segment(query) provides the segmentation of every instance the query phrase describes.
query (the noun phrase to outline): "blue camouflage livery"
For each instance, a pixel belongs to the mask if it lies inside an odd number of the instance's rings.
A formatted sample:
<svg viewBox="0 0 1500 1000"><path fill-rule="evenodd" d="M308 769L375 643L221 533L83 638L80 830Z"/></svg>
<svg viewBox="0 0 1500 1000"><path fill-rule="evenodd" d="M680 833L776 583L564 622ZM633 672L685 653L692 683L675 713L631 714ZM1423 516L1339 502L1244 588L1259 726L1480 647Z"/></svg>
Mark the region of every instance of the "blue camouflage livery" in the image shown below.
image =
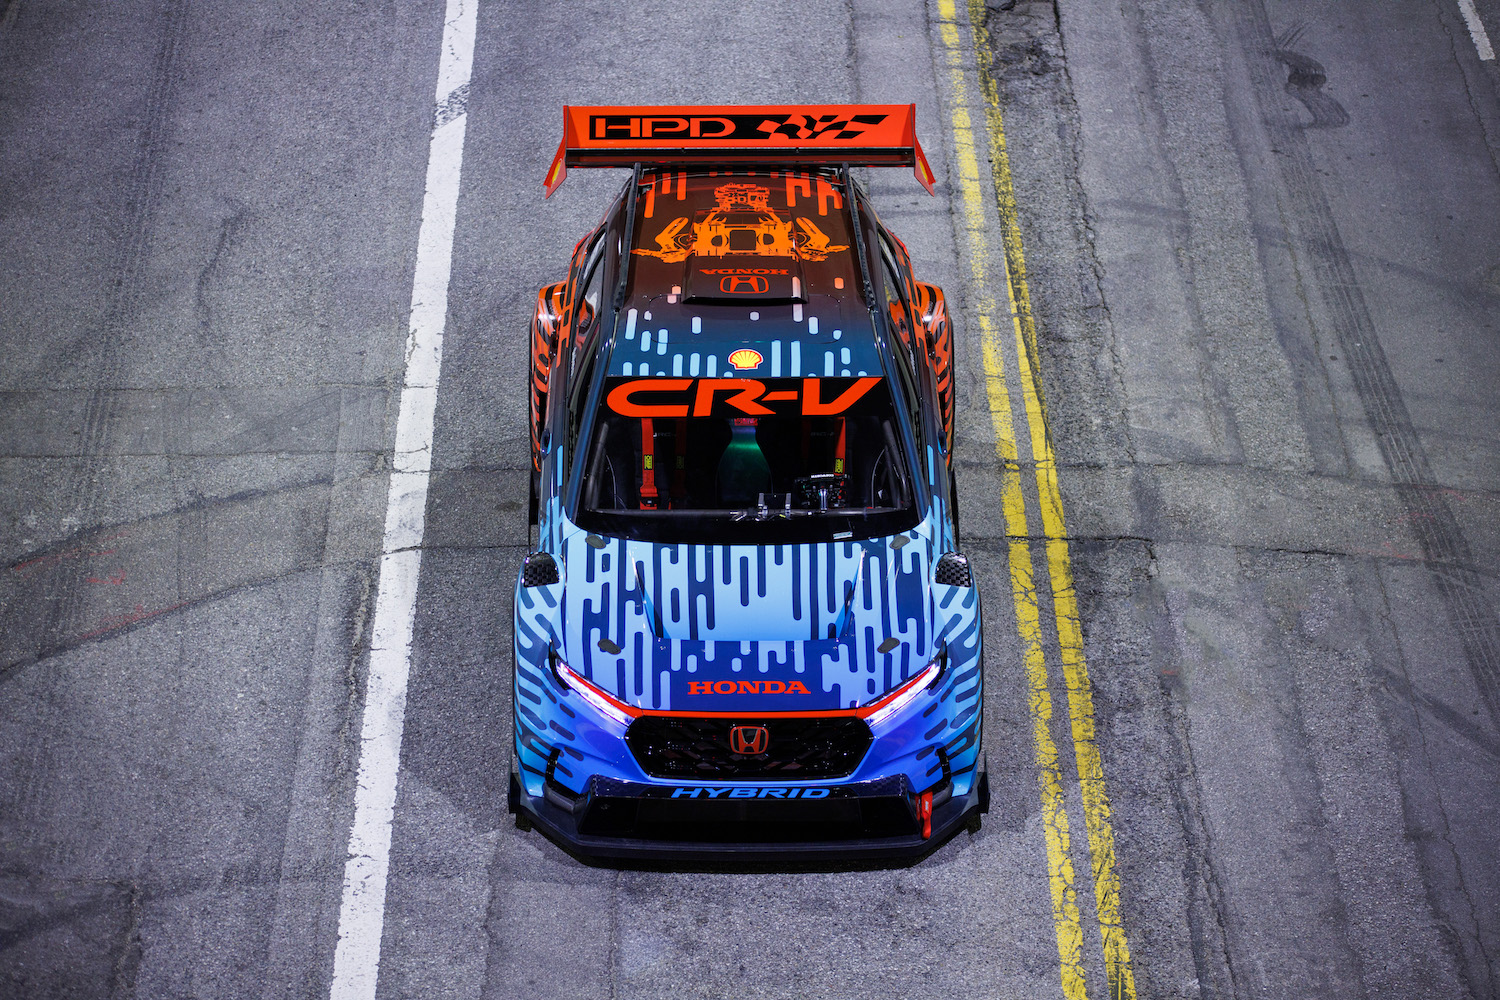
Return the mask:
<svg viewBox="0 0 1500 1000"><path fill-rule="evenodd" d="M549 663L555 655L602 689L634 707L660 711L765 713L856 708L900 686L944 652L948 660L941 686L925 703L920 700L875 743L889 755L871 754L848 781L904 773L917 793L948 777L956 795L968 794L979 754L982 651L977 587L946 586L932 582L933 546L920 527L892 538L798 546L676 546L597 538L563 522L562 584L515 589L516 751L527 793L540 796L547 777L578 794L594 775L651 783L612 726L559 682ZM801 680L811 695L792 701L784 694L736 693L728 706L722 696L688 696L688 684L748 680ZM714 631L736 634L776 628L782 635L747 639L713 639ZM760 623L736 630L733 622Z"/></svg>

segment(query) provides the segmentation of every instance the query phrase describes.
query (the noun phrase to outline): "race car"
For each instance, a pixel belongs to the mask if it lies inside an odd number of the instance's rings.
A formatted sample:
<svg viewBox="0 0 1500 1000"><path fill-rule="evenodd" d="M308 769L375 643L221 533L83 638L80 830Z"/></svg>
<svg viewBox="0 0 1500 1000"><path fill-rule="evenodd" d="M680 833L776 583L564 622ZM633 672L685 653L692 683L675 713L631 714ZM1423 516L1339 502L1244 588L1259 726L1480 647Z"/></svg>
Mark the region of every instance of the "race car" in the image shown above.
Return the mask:
<svg viewBox="0 0 1500 1000"><path fill-rule="evenodd" d="M577 243L566 280L541 288L531 329L532 512L538 546L519 567L514 604L514 747L508 804L522 829L537 828L577 857L715 859L754 853L813 858L919 858L989 808L981 746L983 654L978 586L958 543L953 476L952 334L942 290L913 279L906 247L880 223L851 167L908 165L931 193L933 179L915 134L914 106L565 107L563 139L545 184L549 196L572 167L626 167L632 173L597 229Z"/></svg>

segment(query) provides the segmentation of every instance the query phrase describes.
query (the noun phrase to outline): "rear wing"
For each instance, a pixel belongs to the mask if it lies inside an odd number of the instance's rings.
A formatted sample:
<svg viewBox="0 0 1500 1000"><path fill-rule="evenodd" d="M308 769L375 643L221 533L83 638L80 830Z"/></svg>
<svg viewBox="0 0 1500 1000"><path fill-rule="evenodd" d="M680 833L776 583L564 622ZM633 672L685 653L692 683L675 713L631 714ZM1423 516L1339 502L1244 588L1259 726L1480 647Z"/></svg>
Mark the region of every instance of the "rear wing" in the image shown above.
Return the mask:
<svg viewBox="0 0 1500 1000"><path fill-rule="evenodd" d="M648 107L564 106L564 134L544 183L549 197L563 181L568 167L677 166L703 165L726 166L817 166L911 166L919 183L932 195L935 180L915 133L915 105L798 105L794 106L654 106Z"/></svg>

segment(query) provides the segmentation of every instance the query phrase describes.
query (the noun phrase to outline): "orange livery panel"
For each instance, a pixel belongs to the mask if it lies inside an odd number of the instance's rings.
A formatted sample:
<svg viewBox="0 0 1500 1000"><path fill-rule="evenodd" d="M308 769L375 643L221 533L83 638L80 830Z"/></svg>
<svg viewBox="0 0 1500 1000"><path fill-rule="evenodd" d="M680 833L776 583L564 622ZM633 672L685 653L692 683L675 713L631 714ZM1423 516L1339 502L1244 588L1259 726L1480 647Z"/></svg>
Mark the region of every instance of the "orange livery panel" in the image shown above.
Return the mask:
<svg viewBox="0 0 1500 1000"><path fill-rule="evenodd" d="M915 105L792 105L784 106L564 106L564 134L544 184L548 196L562 183L568 167L696 164L719 165L797 164L801 165L910 166L930 194L935 181L915 133Z"/></svg>
<svg viewBox="0 0 1500 1000"><path fill-rule="evenodd" d="M536 310L531 325L531 344L532 352L530 406L532 454L533 469L540 471L540 442L552 361L558 343L560 331L568 325L570 313L566 281L544 286L538 293Z"/></svg>

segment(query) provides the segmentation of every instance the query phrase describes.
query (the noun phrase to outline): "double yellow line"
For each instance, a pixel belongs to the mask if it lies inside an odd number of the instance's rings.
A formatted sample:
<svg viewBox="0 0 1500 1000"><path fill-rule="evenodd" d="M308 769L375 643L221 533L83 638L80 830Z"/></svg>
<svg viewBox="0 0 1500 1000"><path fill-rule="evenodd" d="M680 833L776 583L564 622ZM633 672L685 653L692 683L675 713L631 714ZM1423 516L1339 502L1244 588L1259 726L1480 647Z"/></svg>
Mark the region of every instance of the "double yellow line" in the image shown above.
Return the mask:
<svg viewBox="0 0 1500 1000"><path fill-rule="evenodd" d="M1110 806L1095 734L1094 712L1056 468L1037 370L1037 343L997 89L987 66L983 0L969 0L970 39L985 103L985 128L1005 257L1005 284L1039 506L1071 736L1080 785L1098 921L1110 1000L1136 1000L1136 990L1121 913ZM969 111L960 28L954 0L939 0L939 24L953 90L952 126L979 325L985 384L1001 471L1001 500L1008 538L1013 598L1024 652L1063 994L1069 1000L1087 1000L1083 962L1083 932L1076 892L1060 759L1051 728L1053 712L1042 626L1009 387L988 272L990 248L974 128Z"/></svg>

